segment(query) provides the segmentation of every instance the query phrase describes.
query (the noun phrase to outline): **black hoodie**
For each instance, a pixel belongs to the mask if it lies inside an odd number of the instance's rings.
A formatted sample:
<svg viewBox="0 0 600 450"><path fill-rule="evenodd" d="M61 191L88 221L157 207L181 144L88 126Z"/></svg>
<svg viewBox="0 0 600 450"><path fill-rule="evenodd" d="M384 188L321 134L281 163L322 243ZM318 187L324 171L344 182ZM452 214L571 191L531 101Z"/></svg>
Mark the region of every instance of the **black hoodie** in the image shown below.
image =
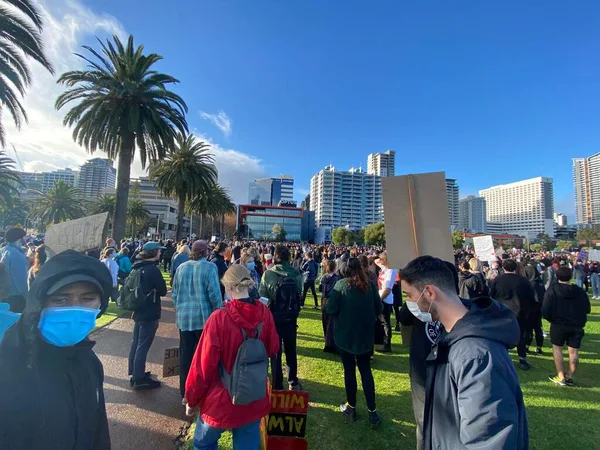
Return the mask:
<svg viewBox="0 0 600 450"><path fill-rule="evenodd" d="M527 416L516 370L507 350L515 347L520 337L519 326L513 313L506 307L488 297L482 298L462 302L469 310L466 315L457 322L451 332L444 332L427 359L427 372L424 426L424 449L443 448L456 450L469 448L510 449L529 449Z"/></svg>
<svg viewBox="0 0 600 450"><path fill-rule="evenodd" d="M583 289L575 285L563 283L559 282L551 286L546 292L542 309L542 314L545 319L553 324L558 324L572 327L583 328L587 321L587 316L591 311L591 307L589 298Z"/></svg>
<svg viewBox="0 0 600 450"><path fill-rule="evenodd" d="M0 449L102 450L111 448L105 406L103 387L103 367L93 350L94 342L87 339L72 347L58 347L47 343L43 340L37 327L47 292L51 285L68 275L84 273L95 278L103 288L105 294L102 298L101 311L105 311L108 304L108 296L112 288L112 278L105 265L98 260L70 250L54 256L39 271L28 295L26 309L17 323L7 331L0 346Z"/></svg>

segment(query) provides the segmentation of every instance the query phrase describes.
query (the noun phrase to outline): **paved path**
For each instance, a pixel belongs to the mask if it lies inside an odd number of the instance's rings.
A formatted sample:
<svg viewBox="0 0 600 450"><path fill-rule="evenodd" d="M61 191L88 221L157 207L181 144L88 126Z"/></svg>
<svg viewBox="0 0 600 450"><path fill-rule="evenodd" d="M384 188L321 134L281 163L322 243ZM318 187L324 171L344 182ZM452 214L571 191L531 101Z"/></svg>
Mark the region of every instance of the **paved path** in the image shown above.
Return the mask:
<svg viewBox="0 0 600 450"><path fill-rule="evenodd" d="M104 387L111 440L113 450L139 450L143 449L162 450L172 450L178 448L180 436L184 436L188 428L179 393L179 377L162 378L162 364L164 349L171 347L177 347L179 343L178 332L174 324L175 313L171 299L163 299L162 319L156 337L148 355L147 370L159 375L158 379L163 381L163 386L157 389L148 391L133 391L130 387L127 372L128 355L132 337L133 321L126 318L119 318L93 334L92 339L96 341L95 351L104 365L105 377Z"/></svg>

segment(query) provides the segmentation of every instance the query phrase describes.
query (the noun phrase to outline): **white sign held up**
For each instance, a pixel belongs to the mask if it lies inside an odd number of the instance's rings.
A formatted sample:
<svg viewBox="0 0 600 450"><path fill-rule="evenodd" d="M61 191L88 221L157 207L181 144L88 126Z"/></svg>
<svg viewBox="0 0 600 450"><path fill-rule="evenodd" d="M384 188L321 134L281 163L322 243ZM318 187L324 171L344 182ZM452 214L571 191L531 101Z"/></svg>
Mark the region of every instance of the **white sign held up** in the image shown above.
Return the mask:
<svg viewBox="0 0 600 450"><path fill-rule="evenodd" d="M477 257L483 261L495 261L497 258L493 244L493 240L491 235L485 235L483 236L479 236L473 237L473 243Z"/></svg>

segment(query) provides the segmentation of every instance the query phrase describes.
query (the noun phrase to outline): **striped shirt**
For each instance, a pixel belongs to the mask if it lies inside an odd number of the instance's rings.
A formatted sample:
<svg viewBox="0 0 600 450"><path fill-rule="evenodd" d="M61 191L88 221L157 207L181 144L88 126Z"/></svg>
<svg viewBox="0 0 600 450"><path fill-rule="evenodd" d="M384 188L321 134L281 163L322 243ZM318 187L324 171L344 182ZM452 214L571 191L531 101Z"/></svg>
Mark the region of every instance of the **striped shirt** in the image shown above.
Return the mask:
<svg viewBox="0 0 600 450"><path fill-rule="evenodd" d="M171 296L176 308L176 326L182 331L190 331L203 330L205 324L212 312L223 306L217 267L214 263L202 259L195 261L188 261L180 265L175 274Z"/></svg>

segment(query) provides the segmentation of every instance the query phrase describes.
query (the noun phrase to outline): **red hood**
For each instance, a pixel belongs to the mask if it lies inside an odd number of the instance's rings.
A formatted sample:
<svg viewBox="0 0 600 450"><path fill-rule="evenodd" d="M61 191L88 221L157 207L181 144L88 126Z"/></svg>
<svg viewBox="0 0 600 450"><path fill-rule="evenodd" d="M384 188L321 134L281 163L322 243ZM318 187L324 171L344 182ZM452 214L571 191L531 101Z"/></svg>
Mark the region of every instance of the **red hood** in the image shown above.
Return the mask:
<svg viewBox="0 0 600 450"><path fill-rule="evenodd" d="M269 309L259 301L255 300L252 304L238 300L234 300L225 304L225 307L228 315L238 327L248 330L255 329L259 323L265 322L265 314L270 313Z"/></svg>

